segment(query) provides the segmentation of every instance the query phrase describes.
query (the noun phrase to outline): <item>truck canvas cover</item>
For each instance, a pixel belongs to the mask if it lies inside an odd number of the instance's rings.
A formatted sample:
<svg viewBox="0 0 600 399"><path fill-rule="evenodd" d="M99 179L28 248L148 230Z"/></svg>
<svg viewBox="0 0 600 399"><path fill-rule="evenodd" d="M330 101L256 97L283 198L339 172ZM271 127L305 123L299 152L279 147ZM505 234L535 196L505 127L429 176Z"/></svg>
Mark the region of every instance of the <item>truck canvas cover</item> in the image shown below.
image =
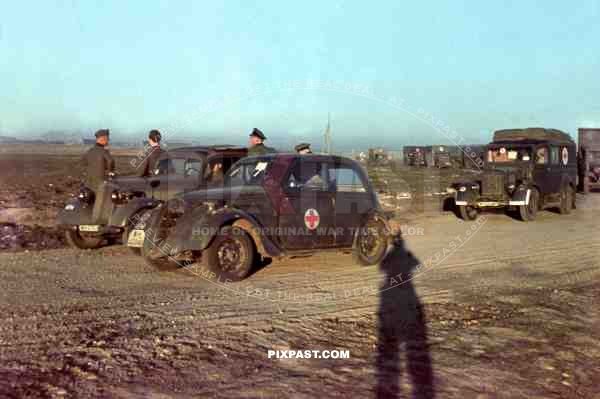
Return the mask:
<svg viewBox="0 0 600 399"><path fill-rule="evenodd" d="M574 142L569 134L556 129L534 128L527 128L525 129L508 129L498 130L494 132L493 142L517 141L524 140L545 140L567 142Z"/></svg>

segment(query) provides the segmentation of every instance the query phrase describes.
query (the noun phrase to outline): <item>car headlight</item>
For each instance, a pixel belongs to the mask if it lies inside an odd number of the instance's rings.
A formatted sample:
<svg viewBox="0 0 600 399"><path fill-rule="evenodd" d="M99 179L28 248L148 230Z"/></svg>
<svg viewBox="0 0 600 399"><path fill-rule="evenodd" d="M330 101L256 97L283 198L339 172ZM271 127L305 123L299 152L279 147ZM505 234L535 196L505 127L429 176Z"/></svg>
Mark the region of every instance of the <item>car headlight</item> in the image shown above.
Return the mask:
<svg viewBox="0 0 600 399"><path fill-rule="evenodd" d="M80 200L82 202L88 204L90 204L94 202L95 195L93 191L90 189L86 187L81 187L81 188L77 196Z"/></svg>

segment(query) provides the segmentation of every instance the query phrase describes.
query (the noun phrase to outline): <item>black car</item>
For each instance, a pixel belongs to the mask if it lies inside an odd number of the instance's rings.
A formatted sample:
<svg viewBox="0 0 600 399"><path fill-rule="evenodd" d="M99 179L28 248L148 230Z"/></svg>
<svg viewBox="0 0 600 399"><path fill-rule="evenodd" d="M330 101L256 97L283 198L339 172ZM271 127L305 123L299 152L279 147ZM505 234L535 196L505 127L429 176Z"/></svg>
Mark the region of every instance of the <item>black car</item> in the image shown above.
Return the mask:
<svg viewBox="0 0 600 399"><path fill-rule="evenodd" d="M524 221L534 220L538 210L552 206L557 206L562 214L569 214L575 207L575 199L577 175L576 145L568 134L554 129L529 128L497 131L494 135L494 141L486 147L484 167L480 178L476 181L455 183L450 190L455 195L455 203L462 218L469 220L475 219L479 210L494 207L506 207L517 211L520 218Z"/></svg>
<svg viewBox="0 0 600 399"><path fill-rule="evenodd" d="M388 215L383 211L367 176L358 163L343 157L324 155L271 154L244 158L229 170L222 188L196 191L182 195L156 208L143 229L136 229L128 245L142 249L142 254L148 263L160 268L176 267L182 261L200 262L218 275L233 281L245 278L259 257L307 256L317 251L329 250L353 252L358 262L365 265L377 264L386 253L391 235L388 224Z"/></svg>
<svg viewBox="0 0 600 399"><path fill-rule="evenodd" d="M148 177L130 176L122 176L109 178L98 196L89 188L82 186L77 196L66 204L58 216L58 224L65 229L67 241L73 246L79 248L98 248L105 242L126 241L129 233L144 213L179 193L197 189L210 183L213 164L220 164L224 173L238 160L246 155L247 149L241 147L225 146L203 146L183 147L163 152L153 167L153 175ZM95 201L102 201L101 212L94 218L93 211Z"/></svg>

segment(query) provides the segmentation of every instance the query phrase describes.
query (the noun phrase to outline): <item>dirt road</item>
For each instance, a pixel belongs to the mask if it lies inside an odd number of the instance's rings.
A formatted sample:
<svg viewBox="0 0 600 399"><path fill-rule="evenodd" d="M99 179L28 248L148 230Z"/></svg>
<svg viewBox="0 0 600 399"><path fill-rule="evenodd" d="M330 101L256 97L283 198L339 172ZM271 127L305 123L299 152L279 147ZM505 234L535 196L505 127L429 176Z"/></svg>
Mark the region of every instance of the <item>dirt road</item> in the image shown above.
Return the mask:
<svg viewBox="0 0 600 399"><path fill-rule="evenodd" d="M423 235L406 237L405 247L394 250L380 269L355 266L349 255L323 254L314 257L273 262L240 284L225 286L187 271L157 273L121 247L106 248L95 252L64 249L0 254L0 396L99 397L316 397L372 397L377 385L388 394L398 390L406 394L416 387L426 397L430 369L433 373L432 388L438 398L599 397L600 365L600 239L597 227L600 197L586 197L572 215L565 216L543 211L535 223L522 223L500 214L487 214L477 223L460 223L450 215L415 220L413 226L423 228ZM349 350L350 359L268 359L268 350L335 350ZM395 388L391 374L400 376L400 386ZM398 335L408 343L396 349ZM392 329L378 331L378 320ZM397 368L395 358L410 358Z"/></svg>

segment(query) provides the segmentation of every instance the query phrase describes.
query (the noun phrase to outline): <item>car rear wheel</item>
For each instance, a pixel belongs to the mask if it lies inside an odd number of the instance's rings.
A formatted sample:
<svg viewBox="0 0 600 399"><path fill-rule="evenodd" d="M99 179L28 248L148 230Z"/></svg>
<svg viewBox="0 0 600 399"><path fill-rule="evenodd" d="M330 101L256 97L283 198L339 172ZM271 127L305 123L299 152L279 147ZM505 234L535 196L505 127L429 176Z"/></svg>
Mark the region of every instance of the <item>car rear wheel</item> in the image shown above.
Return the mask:
<svg viewBox="0 0 600 399"><path fill-rule="evenodd" d="M373 218L366 223L358 232L353 250L354 257L357 263L364 266L374 265L380 263L383 259L387 252L388 245L390 242L390 232L385 223L377 218Z"/></svg>
<svg viewBox="0 0 600 399"><path fill-rule="evenodd" d="M209 247L206 251L205 256L206 262L210 270L217 274L221 279L233 281L238 281L242 280L249 275L253 268L256 252L252 240L244 230L234 226L227 226L222 228Z"/></svg>
<svg viewBox="0 0 600 399"><path fill-rule="evenodd" d="M530 192L529 203L525 205L519 205L519 215L521 220L526 221L534 221L537 214L539 203L539 193L537 189L531 187Z"/></svg>
<svg viewBox="0 0 600 399"><path fill-rule="evenodd" d="M561 191L560 196L560 207L559 209L561 214L570 214L572 209L574 208L573 203L574 205L574 198L575 194L571 186L566 185Z"/></svg>
<svg viewBox="0 0 600 399"><path fill-rule="evenodd" d="M466 221L472 221L476 219L478 215L478 210L474 207L466 205L460 205L459 208L459 213L461 218Z"/></svg>
<svg viewBox="0 0 600 399"><path fill-rule="evenodd" d="M66 239L70 246L81 249L96 249L102 246L104 239L101 237L97 237L82 235L78 229L70 229L65 232Z"/></svg>

